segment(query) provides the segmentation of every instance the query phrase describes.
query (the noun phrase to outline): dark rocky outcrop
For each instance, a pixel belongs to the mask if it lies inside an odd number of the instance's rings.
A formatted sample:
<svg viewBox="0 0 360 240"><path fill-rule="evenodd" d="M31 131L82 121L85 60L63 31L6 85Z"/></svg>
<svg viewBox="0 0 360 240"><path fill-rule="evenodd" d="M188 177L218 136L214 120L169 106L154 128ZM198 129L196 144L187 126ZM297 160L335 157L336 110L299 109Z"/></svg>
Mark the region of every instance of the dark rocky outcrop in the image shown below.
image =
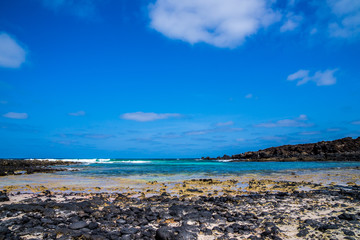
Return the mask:
<svg viewBox="0 0 360 240"><path fill-rule="evenodd" d="M55 161L43 160L34 160L12 159L0 159L0 176L13 175L25 174L40 173L38 172L45 173L53 172L66 170L68 169L58 168L51 168L54 166L68 165L79 164L75 162L67 162L59 160Z"/></svg>
<svg viewBox="0 0 360 240"><path fill-rule="evenodd" d="M215 159L221 159L239 161L360 161L360 137L353 139L348 137L332 141L324 141L316 143L290 145L286 145L277 147L273 147L257 151L252 151L230 156L226 155L222 157L213 158L207 157L202 159L214 160Z"/></svg>
<svg viewBox="0 0 360 240"><path fill-rule="evenodd" d="M296 239L329 239L329 236L336 236L332 239L360 239L359 221L360 217L360 194L358 186L329 186L317 190L301 191L283 191L245 192L241 195L214 195L205 193L196 197L169 195L171 196L156 195L146 198L127 197L119 193L54 192L53 196L45 198L41 192L19 202L5 203L0 204L0 240L39 239L54 240L52 239L64 240L68 239L81 240L178 240L219 239L227 240L238 239ZM275 182L272 184L280 184L283 182ZM15 193L9 193L12 198Z"/></svg>

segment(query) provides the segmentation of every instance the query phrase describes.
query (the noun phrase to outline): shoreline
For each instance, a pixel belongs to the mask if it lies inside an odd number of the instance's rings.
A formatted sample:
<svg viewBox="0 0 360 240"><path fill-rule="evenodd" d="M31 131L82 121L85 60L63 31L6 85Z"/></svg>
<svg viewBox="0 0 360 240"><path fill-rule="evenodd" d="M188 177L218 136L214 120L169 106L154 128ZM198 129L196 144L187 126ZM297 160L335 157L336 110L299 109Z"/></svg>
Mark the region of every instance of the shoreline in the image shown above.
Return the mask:
<svg viewBox="0 0 360 240"><path fill-rule="evenodd" d="M214 175L194 174L189 175L185 174L165 174L161 175L157 174L152 177L148 175L134 175L118 177L112 176L97 176L75 175L65 172L41 173L1 176L0 179L0 190L6 189L16 191L28 190L32 191L31 187L50 190L57 189L65 189L76 191L92 191L94 188L112 192L117 191L122 191L129 188L140 189L145 189L151 182L155 182L159 184L168 184L173 185L196 179L211 179L215 181L229 181L233 180L240 183L248 181L252 179L263 180L265 179L275 181L312 182L326 186L331 182L335 182L340 185L347 185L348 182L353 182L360 185L360 167L350 167L317 168L311 169L293 169L273 171L249 171L239 174ZM152 187L157 186L152 183Z"/></svg>

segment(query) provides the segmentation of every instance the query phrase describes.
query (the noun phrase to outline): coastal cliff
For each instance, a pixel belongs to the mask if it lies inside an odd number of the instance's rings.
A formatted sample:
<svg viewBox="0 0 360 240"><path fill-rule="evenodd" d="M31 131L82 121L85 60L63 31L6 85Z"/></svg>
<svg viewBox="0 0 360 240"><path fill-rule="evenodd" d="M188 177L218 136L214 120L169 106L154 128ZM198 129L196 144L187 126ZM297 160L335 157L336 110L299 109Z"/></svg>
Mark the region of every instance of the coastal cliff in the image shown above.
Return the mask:
<svg viewBox="0 0 360 240"><path fill-rule="evenodd" d="M277 147L273 147L257 151L251 151L230 156L226 155L217 158L203 157L201 159L214 160L250 161L360 161L360 137L353 139L348 137L332 141L324 141L315 143L291 145L285 145Z"/></svg>

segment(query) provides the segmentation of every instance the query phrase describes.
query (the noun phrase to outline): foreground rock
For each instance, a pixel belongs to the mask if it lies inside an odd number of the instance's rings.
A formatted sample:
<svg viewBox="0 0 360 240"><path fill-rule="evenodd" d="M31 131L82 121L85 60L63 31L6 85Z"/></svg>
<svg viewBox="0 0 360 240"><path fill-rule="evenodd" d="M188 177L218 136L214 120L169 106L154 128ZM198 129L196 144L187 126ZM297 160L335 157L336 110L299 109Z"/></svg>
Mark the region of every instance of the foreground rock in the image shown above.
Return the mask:
<svg viewBox="0 0 360 240"><path fill-rule="evenodd" d="M7 159L0 159L0 176L13 175L25 174L40 173L48 173L68 170L66 169L56 168L52 168L52 166L57 166L77 164L79 163L71 162L67 162L59 160L58 161L38 160L29 160Z"/></svg>
<svg viewBox="0 0 360 240"><path fill-rule="evenodd" d="M263 150L247 152L230 156L225 155L222 157L217 157L216 159L230 159L236 161L360 161L360 137L353 139L350 137L331 141L324 141L316 143L305 144L289 145L268 148ZM201 159L214 159L209 157L203 158Z"/></svg>
<svg viewBox="0 0 360 240"><path fill-rule="evenodd" d="M9 200L9 199L6 192L4 191L0 191L0 202L10 201Z"/></svg>
<svg viewBox="0 0 360 240"><path fill-rule="evenodd" d="M293 185L293 183L250 180L249 185L249 191L241 195L229 195L225 194L216 196L206 193L190 196L186 194L182 195L161 194L148 197L129 197L125 194L115 193L39 193L33 197L16 203L0 205L0 239L111 239L140 239L145 240L154 239L158 240L233 239L360 239L360 189L358 185L324 187L306 192L291 189L284 191L250 191L267 183L271 185ZM198 182L220 186L218 181L202 180ZM10 199L19 196L12 192Z"/></svg>

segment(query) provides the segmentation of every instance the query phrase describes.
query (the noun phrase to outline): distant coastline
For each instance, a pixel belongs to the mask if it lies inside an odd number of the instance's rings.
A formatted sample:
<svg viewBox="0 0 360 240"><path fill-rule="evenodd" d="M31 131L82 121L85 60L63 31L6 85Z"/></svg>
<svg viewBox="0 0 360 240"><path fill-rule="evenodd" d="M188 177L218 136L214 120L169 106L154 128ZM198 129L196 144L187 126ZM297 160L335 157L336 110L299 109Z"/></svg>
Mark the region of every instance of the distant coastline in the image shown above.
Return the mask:
<svg viewBox="0 0 360 240"><path fill-rule="evenodd" d="M69 170L64 168L53 168L53 166L65 166L73 164L77 164L74 162L58 160L54 161L44 160L39 160L33 159L35 160L15 159L0 159L0 176L13 175L31 174L36 173L51 173L60 171L64 171Z"/></svg>
<svg viewBox="0 0 360 240"><path fill-rule="evenodd" d="M291 145L283 145L283 146L267 148L262 150L255 151L251 151L230 156L226 155L214 158L208 157L201 157L205 160L224 160L236 162L243 161L257 161L261 162L272 161L295 161L293 162L302 161L360 161L360 137L354 139L350 137L329 141L323 141L314 143Z"/></svg>

